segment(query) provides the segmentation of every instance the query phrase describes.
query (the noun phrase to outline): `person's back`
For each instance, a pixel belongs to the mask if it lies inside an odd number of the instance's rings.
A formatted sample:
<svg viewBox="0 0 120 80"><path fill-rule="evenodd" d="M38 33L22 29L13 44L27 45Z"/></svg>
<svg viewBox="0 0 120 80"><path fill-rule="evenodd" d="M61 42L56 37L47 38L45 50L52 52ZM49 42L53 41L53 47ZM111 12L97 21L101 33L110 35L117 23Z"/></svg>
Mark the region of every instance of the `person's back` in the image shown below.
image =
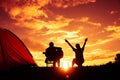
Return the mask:
<svg viewBox="0 0 120 80"><path fill-rule="evenodd" d="M83 50L81 49L75 49L75 58L79 60L79 59L81 60L85 59L83 57Z"/></svg>
<svg viewBox="0 0 120 80"><path fill-rule="evenodd" d="M56 47L56 59L64 58L63 57L63 51L61 47Z"/></svg>
<svg viewBox="0 0 120 80"><path fill-rule="evenodd" d="M79 44L77 42L76 46L77 47L72 50L75 52L75 57L77 58L81 58L83 55L84 48L81 48Z"/></svg>
<svg viewBox="0 0 120 80"><path fill-rule="evenodd" d="M54 47L48 47L46 50L46 57L50 60L54 60L55 58L56 52L56 48Z"/></svg>

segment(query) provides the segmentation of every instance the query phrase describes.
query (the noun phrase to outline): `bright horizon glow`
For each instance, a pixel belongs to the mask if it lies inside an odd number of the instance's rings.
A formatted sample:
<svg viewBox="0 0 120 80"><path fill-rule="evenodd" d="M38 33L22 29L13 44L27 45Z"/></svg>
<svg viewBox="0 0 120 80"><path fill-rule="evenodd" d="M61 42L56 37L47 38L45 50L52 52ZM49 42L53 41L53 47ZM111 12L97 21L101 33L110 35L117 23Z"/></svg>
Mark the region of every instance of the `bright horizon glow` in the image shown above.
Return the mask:
<svg viewBox="0 0 120 80"><path fill-rule="evenodd" d="M66 72L71 66L72 68L72 62L65 60L62 59L60 62L60 67L63 68Z"/></svg>

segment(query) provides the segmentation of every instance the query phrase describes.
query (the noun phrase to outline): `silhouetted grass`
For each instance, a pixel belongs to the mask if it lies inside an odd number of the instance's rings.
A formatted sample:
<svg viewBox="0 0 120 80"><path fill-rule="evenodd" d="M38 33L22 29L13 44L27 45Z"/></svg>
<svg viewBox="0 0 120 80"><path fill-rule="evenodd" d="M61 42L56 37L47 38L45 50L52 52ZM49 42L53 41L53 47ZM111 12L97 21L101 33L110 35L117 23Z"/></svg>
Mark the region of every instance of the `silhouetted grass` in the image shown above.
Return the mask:
<svg viewBox="0 0 120 80"><path fill-rule="evenodd" d="M33 66L35 67L27 66L21 67L4 72L1 72L0 80L119 80L120 78L120 63L108 63L106 64L95 66L84 66L80 68L77 67L71 68L67 71L62 70L62 68L45 67L41 67Z"/></svg>

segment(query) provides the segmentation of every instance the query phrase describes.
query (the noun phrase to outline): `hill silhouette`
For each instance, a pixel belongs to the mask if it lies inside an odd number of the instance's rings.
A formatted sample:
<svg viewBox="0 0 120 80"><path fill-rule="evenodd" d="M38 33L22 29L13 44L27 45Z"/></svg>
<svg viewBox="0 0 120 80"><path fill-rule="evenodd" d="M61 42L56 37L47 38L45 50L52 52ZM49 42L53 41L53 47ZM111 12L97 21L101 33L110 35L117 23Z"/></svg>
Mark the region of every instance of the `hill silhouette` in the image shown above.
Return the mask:
<svg viewBox="0 0 120 80"><path fill-rule="evenodd" d="M113 63L108 63L103 65L95 66L84 66L80 68L76 67L72 68L68 68L70 69L67 71L62 70L62 68L45 67L29 66L24 66L17 68L7 71L3 72L0 72L0 80L119 80L120 78L119 73L120 75L120 64L119 62L115 62Z"/></svg>

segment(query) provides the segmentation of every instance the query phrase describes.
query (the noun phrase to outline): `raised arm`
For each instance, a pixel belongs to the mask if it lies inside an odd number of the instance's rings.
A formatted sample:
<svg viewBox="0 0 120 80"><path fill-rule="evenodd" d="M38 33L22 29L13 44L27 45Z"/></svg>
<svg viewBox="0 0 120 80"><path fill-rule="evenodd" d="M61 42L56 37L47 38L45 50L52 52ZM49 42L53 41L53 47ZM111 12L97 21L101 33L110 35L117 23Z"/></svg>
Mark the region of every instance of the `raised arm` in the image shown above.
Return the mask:
<svg viewBox="0 0 120 80"><path fill-rule="evenodd" d="M84 51L84 48L88 39L89 38L86 38L82 48Z"/></svg>
<svg viewBox="0 0 120 80"><path fill-rule="evenodd" d="M74 50L74 47L68 42L69 41L65 39L65 43L66 41L70 47Z"/></svg>

